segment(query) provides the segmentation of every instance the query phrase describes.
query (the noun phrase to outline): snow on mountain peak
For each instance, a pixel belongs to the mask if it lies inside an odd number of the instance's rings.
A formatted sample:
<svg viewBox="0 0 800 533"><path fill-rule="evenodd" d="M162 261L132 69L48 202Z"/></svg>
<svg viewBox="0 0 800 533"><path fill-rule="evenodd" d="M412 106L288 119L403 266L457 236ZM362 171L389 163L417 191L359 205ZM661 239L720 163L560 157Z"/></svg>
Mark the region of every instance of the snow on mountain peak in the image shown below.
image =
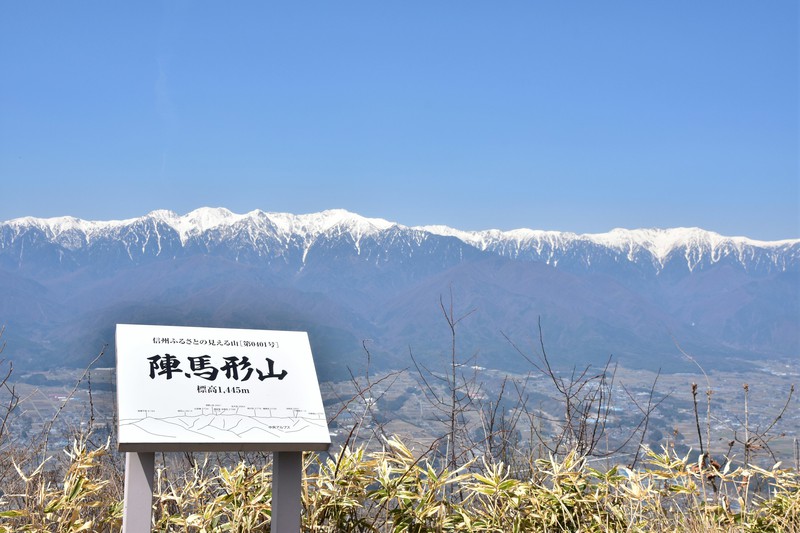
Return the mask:
<svg viewBox="0 0 800 533"><path fill-rule="evenodd" d="M775 241L770 242L758 241L744 237L729 237L710 231L694 227L690 228L646 229L629 230L617 228L607 233L585 235L590 241L626 253L631 260L638 249L646 249L662 268L665 263L676 251L681 250L688 266L691 271L706 255L713 262L719 261L721 257L732 254L743 262L743 256L748 248L777 248L799 242L797 240Z"/></svg>
<svg viewBox="0 0 800 533"><path fill-rule="evenodd" d="M70 249L81 247L84 241L76 235L83 235L88 243L95 235L100 234L112 228L123 226L132 223L135 219L104 221L88 221L70 216L43 218L37 218L29 216L10 220L6 223L20 233L26 228L33 227L41 231L50 239Z"/></svg>
<svg viewBox="0 0 800 533"><path fill-rule="evenodd" d="M355 230L359 233L372 233L387 229L395 224L383 219L373 218L367 218L343 209L333 209L315 213L298 216L313 233L324 233L335 227L346 229Z"/></svg>
<svg viewBox="0 0 800 533"><path fill-rule="evenodd" d="M298 234L308 239L312 239L324 234L337 227L351 232L356 236L375 233L393 227L394 223L379 218L367 218L343 209L333 209L315 213L296 215L288 213L263 213L283 234Z"/></svg>
<svg viewBox="0 0 800 533"><path fill-rule="evenodd" d="M716 262L725 257L733 257L743 264L753 257L754 249L772 250L770 262L785 262L779 256L782 250L788 250L794 262L799 254L800 239L766 242L740 237L728 237L698 228L644 229L631 230L618 228L605 233L587 234L529 229L466 231L440 225L407 227L379 218L367 218L341 208L306 214L274 213L257 210L244 214L236 214L225 208L201 207L181 216L169 210L157 210L137 219L102 221L87 221L68 216L43 219L28 217L11 220L5 223L18 236L28 228L37 228L48 238L69 249L78 249L102 237L118 239L121 231L137 224L156 238L160 251L162 234L153 224L162 224L173 228L184 245L191 239L215 231L214 239L224 239L245 230L248 241L255 244L260 235L270 234L281 242L303 247L303 258L319 238L348 234L360 254L362 238L376 236L393 227L424 233L455 238L477 249L513 258L522 257L557 264L560 253L587 246L584 253L595 254L604 249L616 256L622 256L633 262L647 260L659 271L669 261L682 257L690 270L705 261ZM587 254L586 265L594 260ZM149 235L142 242L148 243Z"/></svg>
<svg viewBox="0 0 800 533"><path fill-rule="evenodd" d="M696 245L703 242L718 244L719 235L696 228L648 229L631 230L616 228L609 232L598 234L589 234L583 235L586 239L596 244L620 251L627 251L630 255L639 248L643 248L650 252L661 264L673 250L682 246Z"/></svg>
<svg viewBox="0 0 800 533"><path fill-rule="evenodd" d="M238 215L225 208L219 208L203 207L194 210L183 216L177 217L169 221L170 225L177 231L184 243L190 236L198 235L221 226L229 226L248 216L246 215Z"/></svg>
<svg viewBox="0 0 800 533"><path fill-rule="evenodd" d="M574 233L554 231L536 230L524 228L505 231L494 229L478 231L464 231L441 225L418 226L413 229L429 232L438 235L456 237L464 242L482 250L486 250L500 242L512 243L516 248L526 244L547 242L554 245L565 240L573 240L577 237Z"/></svg>
<svg viewBox="0 0 800 533"><path fill-rule="evenodd" d="M617 228L605 233L589 234L578 234L566 232L519 229L507 231L494 230L474 231L463 231L440 225L414 228L439 235L455 237L481 250L489 250L514 257L526 250L535 252L540 259L550 263L557 249L564 250L580 242L593 244L623 254L632 262L643 252L649 254L655 267L660 270L676 252L682 254L690 271L706 258L712 262L718 262L723 256L734 255L743 265L748 254L752 255L753 248L775 249L798 245L800 240L759 241L743 237L726 237L717 233L697 228L639 229L632 230Z"/></svg>

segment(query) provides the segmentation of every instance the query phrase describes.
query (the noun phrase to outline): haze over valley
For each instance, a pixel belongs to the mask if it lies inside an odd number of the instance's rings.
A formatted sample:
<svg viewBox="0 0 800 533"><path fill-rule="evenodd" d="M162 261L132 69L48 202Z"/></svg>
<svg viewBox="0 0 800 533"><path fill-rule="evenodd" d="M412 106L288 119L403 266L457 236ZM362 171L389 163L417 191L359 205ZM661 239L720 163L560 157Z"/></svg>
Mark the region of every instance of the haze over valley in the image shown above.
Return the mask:
<svg viewBox="0 0 800 533"><path fill-rule="evenodd" d="M546 348L553 359L567 364L600 363L612 355L624 366L672 372L695 368L681 350L712 368L746 369L759 360L797 359L800 336L797 326L800 315L800 240L768 242L723 236L696 228L615 230L606 234L580 235L564 232L528 230L468 232L441 226L409 227L340 210L301 215L256 211L239 215L222 208L202 208L183 215L161 210L123 221L85 221L68 217L47 219L23 218L0 223L0 281L4 295L0 315L7 327L6 337L19 369L59 365L83 368L105 344L111 345L102 364L113 364L113 331L115 323L156 323L226 327L309 330L322 378L340 378L362 363L365 340L379 369L408 368L410 350L424 360L446 349L449 332L439 304L452 302L456 314L471 314L459 325L458 346L484 367L521 371L527 364L513 345L537 351L540 320Z"/></svg>

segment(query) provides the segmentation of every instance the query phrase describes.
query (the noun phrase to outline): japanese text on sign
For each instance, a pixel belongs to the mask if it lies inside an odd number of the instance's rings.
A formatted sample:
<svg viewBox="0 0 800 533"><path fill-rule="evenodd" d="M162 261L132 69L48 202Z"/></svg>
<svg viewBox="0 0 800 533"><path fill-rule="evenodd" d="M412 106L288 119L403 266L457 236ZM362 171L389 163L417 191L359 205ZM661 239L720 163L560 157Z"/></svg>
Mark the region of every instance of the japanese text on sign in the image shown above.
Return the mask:
<svg viewBox="0 0 800 533"><path fill-rule="evenodd" d="M175 375L190 378L194 376L210 381L215 381L219 375L229 380L246 381L254 376L260 381L273 378L282 380L289 374L285 369L278 372L275 369L275 362L269 358L264 358L265 367L258 361L260 368L253 366L247 356L238 357L234 356L223 357L224 364L217 366L211 365L211 355L190 356L185 358L189 365L181 367L182 360L177 356L167 353L152 356L147 358L149 365L149 378L154 379L162 376L169 381Z"/></svg>
<svg viewBox="0 0 800 533"><path fill-rule="evenodd" d="M204 338L172 337L153 337L152 344L169 344L199 346L246 347L267 348L277 349L281 347L277 341L261 341L239 340Z"/></svg>

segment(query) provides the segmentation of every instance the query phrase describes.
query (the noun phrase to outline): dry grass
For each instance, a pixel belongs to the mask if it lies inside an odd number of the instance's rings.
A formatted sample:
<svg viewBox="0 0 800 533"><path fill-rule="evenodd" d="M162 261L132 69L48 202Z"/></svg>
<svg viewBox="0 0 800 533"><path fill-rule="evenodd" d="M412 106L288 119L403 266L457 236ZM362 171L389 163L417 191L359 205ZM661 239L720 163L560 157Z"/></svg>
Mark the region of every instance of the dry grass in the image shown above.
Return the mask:
<svg viewBox="0 0 800 533"><path fill-rule="evenodd" d="M526 477L518 477L505 465L485 457L451 471L419 456L394 437L378 452L346 448L330 456L307 453L303 486L304 532L401 532L473 531L478 532L635 531L800 532L800 476L792 469L723 466L720 470L694 463L669 451L649 452L643 468L632 471L622 466L599 472L576 454L532 460ZM29 469L15 462L16 479L3 490L0 531L62 532L119 530L122 508L117 478L108 471L116 466L107 445L91 448L79 439L67 453L63 468L49 469L52 459ZM243 461L228 467L201 462L182 468L158 468L154 505L154 531L210 532L215 531L270 531L271 464L254 465Z"/></svg>
<svg viewBox="0 0 800 533"><path fill-rule="evenodd" d="M673 449L645 450L636 468L617 466L600 469L590 467L591 446L580 446L587 441L560 437L556 446L518 448L511 440L500 440L501 447L492 446L497 436L513 435L515 426L489 424L485 441L469 444L455 454L457 439L467 428L453 426L468 406L429 390L447 410L443 436L424 450L411 450L400 437L386 437L381 427L364 439L358 434L362 423L357 419L344 447L329 454L306 454L302 490L304 532L432 532L455 531L482 532L800 532L800 473L777 464L768 470L749 463L719 465L704 453L698 413L695 409L701 454L678 456ZM9 399L0 403L0 532L94 532L119 531L122 519L122 461L109 442L95 443L91 423L77 434L70 449L49 458L47 445L32 447L11 437L8 423L20 399L8 380L12 367L0 373L0 384ZM246 456L159 454L153 508L153 530L161 532L265 532L271 530L272 468L269 455ZM580 392L597 379L584 373L568 382L549 373L567 403L587 400ZM755 442L768 447L769 433L789 406L789 400L767 429L756 434L757 442L747 433L742 442L746 452ZM356 397L362 398L382 380L368 381L358 388ZM585 418L563 428L562 437L585 425ZM451 393L458 382L454 373L446 383ZM44 429L45 445L53 422ZM489 419L496 420L498 401ZM590 392L590 405L598 405ZM649 415L650 402L642 412Z"/></svg>

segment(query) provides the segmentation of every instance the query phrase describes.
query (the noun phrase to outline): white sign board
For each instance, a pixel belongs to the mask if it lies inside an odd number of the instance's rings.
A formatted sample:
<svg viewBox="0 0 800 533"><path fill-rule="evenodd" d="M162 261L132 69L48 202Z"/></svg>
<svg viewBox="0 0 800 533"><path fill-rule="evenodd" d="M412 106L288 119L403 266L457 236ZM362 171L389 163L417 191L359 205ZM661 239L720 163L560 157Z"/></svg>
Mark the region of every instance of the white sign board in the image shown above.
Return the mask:
<svg viewBox="0 0 800 533"><path fill-rule="evenodd" d="M129 452L174 451L279 451L328 450L330 437L307 333L301 332L118 324L116 330L118 427L119 450Z"/></svg>

